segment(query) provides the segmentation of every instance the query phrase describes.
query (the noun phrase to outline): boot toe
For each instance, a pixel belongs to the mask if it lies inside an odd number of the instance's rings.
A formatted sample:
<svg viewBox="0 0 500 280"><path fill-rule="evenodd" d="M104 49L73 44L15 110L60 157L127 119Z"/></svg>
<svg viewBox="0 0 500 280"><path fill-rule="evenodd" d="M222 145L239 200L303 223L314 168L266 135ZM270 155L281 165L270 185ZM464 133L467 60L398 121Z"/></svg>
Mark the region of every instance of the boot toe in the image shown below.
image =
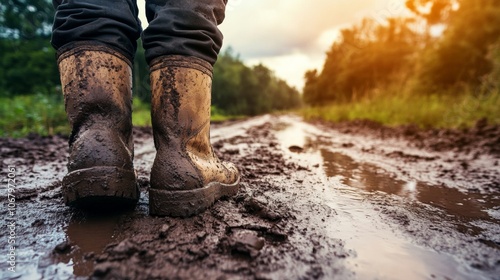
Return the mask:
<svg viewBox="0 0 500 280"><path fill-rule="evenodd" d="M239 180L240 174L238 169L234 163L224 161L222 163L226 170L226 182L230 184L234 183Z"/></svg>

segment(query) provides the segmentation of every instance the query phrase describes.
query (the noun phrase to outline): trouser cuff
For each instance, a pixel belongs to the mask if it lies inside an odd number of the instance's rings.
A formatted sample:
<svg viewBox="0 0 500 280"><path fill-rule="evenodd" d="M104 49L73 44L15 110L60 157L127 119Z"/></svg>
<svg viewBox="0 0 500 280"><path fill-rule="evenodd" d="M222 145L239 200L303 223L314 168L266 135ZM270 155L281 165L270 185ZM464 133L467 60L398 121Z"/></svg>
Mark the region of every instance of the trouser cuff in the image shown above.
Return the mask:
<svg viewBox="0 0 500 280"><path fill-rule="evenodd" d="M132 59L118 50L108 45L101 42L95 41L79 41L77 42L69 43L58 49L56 54L58 64L62 60L69 56L71 56L84 51L94 51L105 52L119 58L127 63L131 68L133 65Z"/></svg>
<svg viewBox="0 0 500 280"><path fill-rule="evenodd" d="M173 55L167 55L161 56L156 58L151 61L150 66L150 72L167 67L177 67L195 69L200 71L212 77L213 70L213 66L208 62L202 59L193 56Z"/></svg>

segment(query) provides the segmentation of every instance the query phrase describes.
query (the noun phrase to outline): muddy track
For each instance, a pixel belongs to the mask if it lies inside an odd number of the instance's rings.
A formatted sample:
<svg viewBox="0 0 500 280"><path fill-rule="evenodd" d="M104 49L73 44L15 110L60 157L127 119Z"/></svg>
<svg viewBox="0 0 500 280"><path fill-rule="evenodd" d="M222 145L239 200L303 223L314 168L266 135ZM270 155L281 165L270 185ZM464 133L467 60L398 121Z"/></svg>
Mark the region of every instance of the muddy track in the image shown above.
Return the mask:
<svg viewBox="0 0 500 280"><path fill-rule="evenodd" d="M239 193L234 197L217 202L212 208L195 217L184 219L148 216L149 171L155 155L150 128L134 129L135 163L141 187L141 198L135 210L118 213L82 213L63 205L59 182L66 172L67 139L59 136L49 137L34 136L23 139L0 139L3 178L7 178L7 166L16 167L16 203L15 220L16 262L15 272L9 271L9 230L3 230L0 237L0 267L2 279L41 279L90 277L98 279L401 279L500 279L500 170L499 166L500 128L481 123L468 132L444 131L423 131L413 128L386 129L367 122L333 125L305 123L295 116L265 116L243 121L214 125L212 129L212 141L219 156L237 164L242 174L242 184ZM6 199L3 200L1 227L6 229L10 222ZM7 197L6 187L1 189L2 199Z"/></svg>

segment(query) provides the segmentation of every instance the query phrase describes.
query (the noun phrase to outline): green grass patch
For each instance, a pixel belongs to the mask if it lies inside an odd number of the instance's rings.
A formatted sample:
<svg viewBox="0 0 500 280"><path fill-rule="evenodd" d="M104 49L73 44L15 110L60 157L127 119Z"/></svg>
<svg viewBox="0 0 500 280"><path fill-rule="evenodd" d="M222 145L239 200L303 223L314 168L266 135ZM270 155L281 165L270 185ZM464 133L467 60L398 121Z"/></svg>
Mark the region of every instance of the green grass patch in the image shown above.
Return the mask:
<svg viewBox="0 0 500 280"><path fill-rule="evenodd" d="M142 101L138 98L134 98L133 100L133 104L132 109L133 107L132 118L132 122L134 126L151 126L151 117L150 108L151 108L150 104Z"/></svg>
<svg viewBox="0 0 500 280"><path fill-rule="evenodd" d="M211 118L210 116L211 122L221 122L231 120L243 119L247 116L239 115L229 115L225 114L215 106L211 106Z"/></svg>
<svg viewBox="0 0 500 280"><path fill-rule="evenodd" d="M36 95L17 96L10 98L0 98L0 137L23 137L31 133L35 133L41 135L63 134L67 135L71 132L64 108L63 96L57 95L36 94ZM133 104L133 124L137 126L151 126L150 105L134 97Z"/></svg>
<svg viewBox="0 0 500 280"><path fill-rule="evenodd" d="M67 135L71 132L64 108L64 103L62 95L35 94L35 95L16 96L11 98L4 97L0 99L0 137L23 137L31 133L42 135L62 134ZM138 98L134 98L133 105L132 121L134 126L151 126L151 121L150 104L142 101ZM213 106L211 120L216 122L240 118L242 116L229 116L225 115Z"/></svg>
<svg viewBox="0 0 500 280"><path fill-rule="evenodd" d="M58 95L36 94L37 95L16 96L12 98L0 97L0 137L23 137L30 133L34 133L42 135L50 135L59 133L67 135L70 131L64 108L62 96Z"/></svg>
<svg viewBox="0 0 500 280"><path fill-rule="evenodd" d="M151 121L150 104L143 102L138 99L134 99L133 104L133 111L132 118L134 126L151 126ZM211 122L220 122L224 121L244 118L244 116L232 116L224 114L214 106L211 107Z"/></svg>
<svg viewBox="0 0 500 280"><path fill-rule="evenodd" d="M479 120L485 118L492 124L500 124L500 90L495 90L488 93L477 94L466 92L461 94L419 95L399 94L389 95L380 94L374 97L367 97L352 103L333 104L317 107L311 107L300 110L301 115L306 119L321 119L332 122L347 121L359 119L369 119L390 126L413 124L423 128L458 128L471 127Z"/></svg>

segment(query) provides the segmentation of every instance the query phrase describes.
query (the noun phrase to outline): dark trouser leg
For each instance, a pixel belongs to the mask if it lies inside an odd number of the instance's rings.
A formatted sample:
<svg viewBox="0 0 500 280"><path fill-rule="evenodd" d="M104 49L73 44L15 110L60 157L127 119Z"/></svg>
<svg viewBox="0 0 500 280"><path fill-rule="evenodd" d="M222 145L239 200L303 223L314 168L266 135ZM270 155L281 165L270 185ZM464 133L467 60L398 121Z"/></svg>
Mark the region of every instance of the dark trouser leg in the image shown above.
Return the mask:
<svg viewBox="0 0 500 280"><path fill-rule="evenodd" d="M146 0L146 13L149 23L149 25L143 33L143 44L146 51L146 60L151 66L153 59L167 55L176 55L197 57L213 65L217 59L218 54L222 45L222 40L223 36L217 27L223 21L225 13L225 7L227 0Z"/></svg>
<svg viewBox="0 0 500 280"><path fill-rule="evenodd" d="M56 8L56 12L54 20L52 38L52 44L59 54L71 49L76 45L87 44L103 44L119 52L132 62L137 47L136 42L140 35L141 29L140 22L138 18L138 8L135 0L115 0L111 1L103 0L53 0L54 7Z"/></svg>

